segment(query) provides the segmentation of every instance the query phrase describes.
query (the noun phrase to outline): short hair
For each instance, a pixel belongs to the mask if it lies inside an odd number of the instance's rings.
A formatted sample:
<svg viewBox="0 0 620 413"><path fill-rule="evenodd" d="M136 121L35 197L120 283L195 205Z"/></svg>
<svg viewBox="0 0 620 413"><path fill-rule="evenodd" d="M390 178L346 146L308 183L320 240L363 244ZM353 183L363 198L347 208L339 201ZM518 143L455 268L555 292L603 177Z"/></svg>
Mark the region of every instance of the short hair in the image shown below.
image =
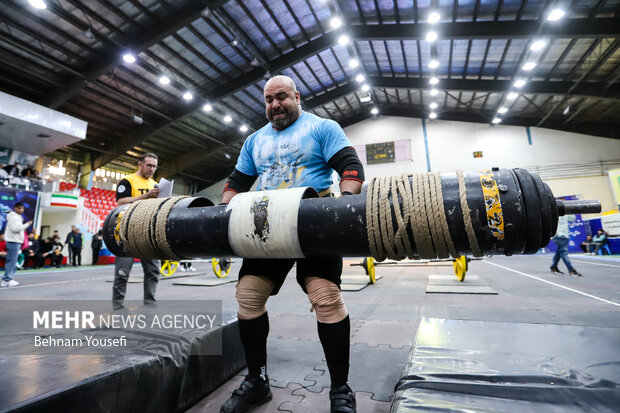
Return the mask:
<svg viewBox="0 0 620 413"><path fill-rule="evenodd" d="M140 162L144 162L145 158L150 157L155 159L158 160L158 156L153 153L146 153L140 157L139 160Z"/></svg>
<svg viewBox="0 0 620 413"><path fill-rule="evenodd" d="M22 207L25 205L21 202L17 202L14 204L14 208L21 207Z"/></svg>

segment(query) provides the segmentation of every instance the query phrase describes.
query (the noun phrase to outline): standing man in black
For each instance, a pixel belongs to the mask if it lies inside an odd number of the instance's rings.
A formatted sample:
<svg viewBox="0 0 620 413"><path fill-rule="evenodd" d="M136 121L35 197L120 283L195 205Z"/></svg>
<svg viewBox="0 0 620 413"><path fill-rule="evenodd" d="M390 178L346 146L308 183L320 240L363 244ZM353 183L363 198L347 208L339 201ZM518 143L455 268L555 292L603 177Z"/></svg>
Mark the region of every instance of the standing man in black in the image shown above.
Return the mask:
<svg viewBox="0 0 620 413"><path fill-rule="evenodd" d="M70 240L72 236L75 232L76 228L75 226L71 226L71 232L67 234L65 241L65 245L67 246L68 250L68 259L67 264L71 265L73 258L73 256L70 244Z"/></svg>
<svg viewBox="0 0 620 413"><path fill-rule="evenodd" d="M250 411L252 407L265 403L272 398L267 375L267 356L266 347L269 325L266 303L269 296L277 294L289 271L296 264L297 280L316 312L318 335L323 348L331 380L330 400L332 413L356 413L356 399L348 383L350 343L350 319L340 291L342 257L321 257L300 259L244 259L237 284L238 324L248 366L248 374L242 384L222 406L221 413L242 413ZM313 187L320 196L330 196L333 170L337 171L340 177L340 191L342 195L360 194L364 174L363 167L341 127L336 122L302 111L300 103L300 95L293 80L285 76L276 76L268 81L263 90L268 124L247 138L239 156L235 169L227 181L221 200L227 204L237 193L248 191L255 181L259 179L258 190L271 190L290 187Z"/></svg>

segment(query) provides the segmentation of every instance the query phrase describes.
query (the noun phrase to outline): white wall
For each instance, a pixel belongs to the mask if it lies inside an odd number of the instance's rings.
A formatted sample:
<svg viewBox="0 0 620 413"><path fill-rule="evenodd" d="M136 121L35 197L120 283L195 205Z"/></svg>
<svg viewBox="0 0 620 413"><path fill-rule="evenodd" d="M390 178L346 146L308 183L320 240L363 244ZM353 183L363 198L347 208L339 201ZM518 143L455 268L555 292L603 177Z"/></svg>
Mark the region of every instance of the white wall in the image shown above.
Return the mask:
<svg viewBox="0 0 620 413"><path fill-rule="evenodd" d="M482 124L437 120L426 121L430 163L432 171L451 172L457 169L476 170L494 167L509 168L567 164L588 161L620 160L620 140L604 138L540 128L531 128L532 144L529 144L525 127ZM366 177L395 175L403 173L427 172L427 165L422 120L417 118L380 116L346 127L345 132L353 145L359 145L407 139L411 141L412 160L383 164L365 165ZM593 176L588 179L565 178L547 180L557 196L581 194L585 197L601 199L604 211L615 208L607 176L584 172L584 176ZM219 182L199 193L218 204L225 180ZM473 151L483 151L483 158L473 158ZM333 188L337 190L336 183Z"/></svg>

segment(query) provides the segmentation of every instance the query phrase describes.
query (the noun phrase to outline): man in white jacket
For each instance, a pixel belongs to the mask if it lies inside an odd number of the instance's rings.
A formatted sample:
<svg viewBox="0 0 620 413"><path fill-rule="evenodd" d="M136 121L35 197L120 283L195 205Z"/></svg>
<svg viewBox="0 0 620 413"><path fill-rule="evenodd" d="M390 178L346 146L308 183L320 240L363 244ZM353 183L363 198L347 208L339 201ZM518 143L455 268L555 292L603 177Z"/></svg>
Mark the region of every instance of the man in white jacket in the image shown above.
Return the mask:
<svg viewBox="0 0 620 413"><path fill-rule="evenodd" d="M22 215L24 211L24 204L18 201L14 206L14 210L9 213L7 217L7 223L5 232L5 236L7 252L5 266L5 272L0 287L13 287L20 284L12 278L16 271L17 258L25 237L24 231L32 224L32 220L25 223L24 224Z"/></svg>

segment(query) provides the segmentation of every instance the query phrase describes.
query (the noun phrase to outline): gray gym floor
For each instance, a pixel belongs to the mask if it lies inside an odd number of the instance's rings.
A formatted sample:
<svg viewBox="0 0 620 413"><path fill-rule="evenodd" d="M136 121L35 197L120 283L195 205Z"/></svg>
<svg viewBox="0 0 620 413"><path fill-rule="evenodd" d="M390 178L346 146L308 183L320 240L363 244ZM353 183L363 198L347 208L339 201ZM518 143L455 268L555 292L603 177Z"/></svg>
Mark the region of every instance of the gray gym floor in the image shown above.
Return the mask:
<svg viewBox="0 0 620 413"><path fill-rule="evenodd" d="M342 292L352 319L351 366L350 383L356 394L360 412L388 412L390 397L406 361L421 317L550 324L563 324L620 328L620 258L571 256L574 265L584 276L579 278L553 274L548 269L551 259L549 255L497 257L471 262L466 280L473 285L485 284L498 294L426 293L429 275L453 275L452 266L378 266L376 274L384 277L358 292ZM268 373L272 382L274 399L256 412L329 412L328 390L329 379L316 331L315 318L304 295L291 272L279 295L269 300L270 327ZM22 283L17 288L0 288L0 299L109 299L111 292L112 265L74 269L19 272L16 279ZM172 284L187 277L161 280L158 289L158 299L222 299L224 311L235 312L234 282L213 286L188 286ZM193 412L218 412L221 404L239 384L243 378L243 370L188 411ZM128 299L142 299L142 285L133 283L128 285ZM362 259L346 259L344 275L362 275L364 269L346 265ZM210 263L199 263L194 265L207 279L215 280ZM237 258L229 277L233 278L241 263ZM136 264L132 276L141 276L141 266Z"/></svg>

